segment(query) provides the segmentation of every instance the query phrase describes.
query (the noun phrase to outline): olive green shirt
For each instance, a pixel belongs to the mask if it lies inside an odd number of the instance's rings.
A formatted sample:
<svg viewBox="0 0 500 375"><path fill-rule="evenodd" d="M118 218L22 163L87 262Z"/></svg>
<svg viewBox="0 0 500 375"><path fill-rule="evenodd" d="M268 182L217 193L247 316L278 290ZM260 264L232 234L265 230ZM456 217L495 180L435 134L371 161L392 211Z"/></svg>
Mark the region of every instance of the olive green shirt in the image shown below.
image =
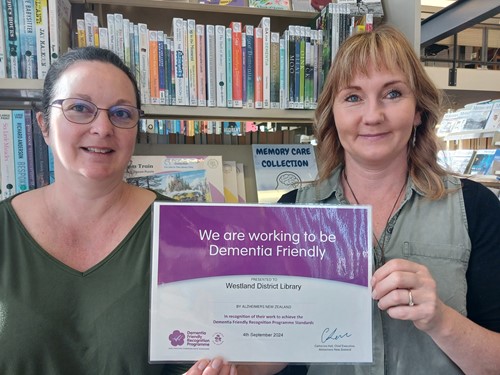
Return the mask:
<svg viewBox="0 0 500 375"><path fill-rule="evenodd" d="M10 199L0 202L0 375L60 374L70 375L151 374L174 374L184 372L188 366L149 365L148 360L150 255L151 210L147 210L127 236L104 260L85 272L79 272L67 266L53 257L37 244L26 230L13 209Z"/></svg>

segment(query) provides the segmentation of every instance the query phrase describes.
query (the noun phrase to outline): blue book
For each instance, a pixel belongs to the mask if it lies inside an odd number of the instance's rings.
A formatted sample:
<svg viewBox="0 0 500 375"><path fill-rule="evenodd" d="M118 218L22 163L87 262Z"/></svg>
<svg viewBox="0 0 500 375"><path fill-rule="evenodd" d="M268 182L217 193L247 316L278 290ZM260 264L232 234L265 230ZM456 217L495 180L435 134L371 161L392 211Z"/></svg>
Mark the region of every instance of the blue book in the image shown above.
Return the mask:
<svg viewBox="0 0 500 375"><path fill-rule="evenodd" d="M34 1L35 0L18 0L19 28L20 64L20 73L22 78L33 79L38 79L37 48Z"/></svg>
<svg viewBox="0 0 500 375"><path fill-rule="evenodd" d="M55 181L54 166L54 160L52 151L50 147L48 147L48 158L49 176L49 184L51 184Z"/></svg>
<svg viewBox="0 0 500 375"><path fill-rule="evenodd" d="M14 163L15 181L16 193L27 191L29 188L28 161L27 156L27 147L24 110L12 110L13 141Z"/></svg>
<svg viewBox="0 0 500 375"><path fill-rule="evenodd" d="M158 31L158 36L157 40L158 48L158 59L159 81L160 104L166 104L166 88L165 65L165 58L164 35L162 31Z"/></svg>
<svg viewBox="0 0 500 375"><path fill-rule="evenodd" d="M227 107L233 107L232 92L232 64L232 30L229 26L226 29L226 103Z"/></svg>

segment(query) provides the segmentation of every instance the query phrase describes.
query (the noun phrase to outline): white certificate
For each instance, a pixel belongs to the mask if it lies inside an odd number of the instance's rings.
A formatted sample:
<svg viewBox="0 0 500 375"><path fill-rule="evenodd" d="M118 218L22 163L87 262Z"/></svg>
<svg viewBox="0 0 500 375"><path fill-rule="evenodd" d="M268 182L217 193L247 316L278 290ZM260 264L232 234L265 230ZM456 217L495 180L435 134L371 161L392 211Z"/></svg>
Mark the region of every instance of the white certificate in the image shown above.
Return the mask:
<svg viewBox="0 0 500 375"><path fill-rule="evenodd" d="M163 203L154 204L151 286L150 362L189 361L220 356L229 361L240 362L335 363L372 362L372 305L370 281L372 265L371 209L363 206L289 205L250 205Z"/></svg>

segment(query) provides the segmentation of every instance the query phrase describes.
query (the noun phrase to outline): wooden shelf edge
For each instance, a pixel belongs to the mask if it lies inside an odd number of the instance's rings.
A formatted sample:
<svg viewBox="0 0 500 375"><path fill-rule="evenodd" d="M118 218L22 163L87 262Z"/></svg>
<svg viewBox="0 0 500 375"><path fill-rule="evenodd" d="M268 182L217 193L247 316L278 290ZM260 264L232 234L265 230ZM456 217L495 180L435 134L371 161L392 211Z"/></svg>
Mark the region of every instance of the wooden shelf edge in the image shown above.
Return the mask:
<svg viewBox="0 0 500 375"><path fill-rule="evenodd" d="M147 118L183 119L194 120L213 120L228 121L232 120L239 121L248 121L300 123L312 123L314 114L314 110L292 110L270 109L252 109L232 108L210 107L171 106L149 105L143 105L142 108L145 113Z"/></svg>

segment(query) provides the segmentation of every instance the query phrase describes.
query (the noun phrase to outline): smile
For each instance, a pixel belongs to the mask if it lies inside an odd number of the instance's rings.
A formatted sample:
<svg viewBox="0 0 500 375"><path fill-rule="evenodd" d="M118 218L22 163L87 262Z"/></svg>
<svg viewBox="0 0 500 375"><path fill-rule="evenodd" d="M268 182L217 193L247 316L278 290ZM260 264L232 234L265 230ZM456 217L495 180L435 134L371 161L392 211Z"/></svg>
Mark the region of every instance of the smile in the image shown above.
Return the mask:
<svg viewBox="0 0 500 375"><path fill-rule="evenodd" d="M86 148L87 151L95 153L99 153L104 154L112 152L112 150L110 149L91 148Z"/></svg>

